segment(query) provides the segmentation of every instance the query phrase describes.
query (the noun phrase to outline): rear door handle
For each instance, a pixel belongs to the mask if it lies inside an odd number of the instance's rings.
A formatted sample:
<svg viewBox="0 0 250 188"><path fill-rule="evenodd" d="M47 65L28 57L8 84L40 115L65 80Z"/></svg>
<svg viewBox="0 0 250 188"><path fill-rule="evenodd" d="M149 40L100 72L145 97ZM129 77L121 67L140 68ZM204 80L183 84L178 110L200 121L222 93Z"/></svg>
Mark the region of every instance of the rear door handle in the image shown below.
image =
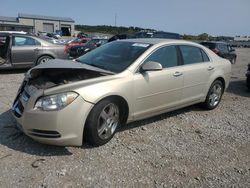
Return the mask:
<svg viewBox="0 0 250 188"><path fill-rule="evenodd" d="M172 75L176 77L183 75L183 73L176 71L178 72L176 72Z"/></svg>
<svg viewBox="0 0 250 188"><path fill-rule="evenodd" d="M39 51L39 48L35 48L34 51Z"/></svg>
<svg viewBox="0 0 250 188"><path fill-rule="evenodd" d="M211 66L210 66L206 69L209 71L213 70L215 68Z"/></svg>

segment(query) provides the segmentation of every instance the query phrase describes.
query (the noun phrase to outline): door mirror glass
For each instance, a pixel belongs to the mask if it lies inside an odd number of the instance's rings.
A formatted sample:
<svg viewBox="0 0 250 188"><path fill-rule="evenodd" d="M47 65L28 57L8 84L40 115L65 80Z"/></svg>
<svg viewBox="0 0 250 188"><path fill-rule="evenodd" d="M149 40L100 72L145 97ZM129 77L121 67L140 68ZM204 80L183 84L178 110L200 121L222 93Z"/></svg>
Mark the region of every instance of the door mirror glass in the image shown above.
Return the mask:
<svg viewBox="0 0 250 188"><path fill-rule="evenodd" d="M162 70L162 65L160 63L153 61L149 61L145 63L144 63L141 68L141 69L143 72L148 71L158 71Z"/></svg>

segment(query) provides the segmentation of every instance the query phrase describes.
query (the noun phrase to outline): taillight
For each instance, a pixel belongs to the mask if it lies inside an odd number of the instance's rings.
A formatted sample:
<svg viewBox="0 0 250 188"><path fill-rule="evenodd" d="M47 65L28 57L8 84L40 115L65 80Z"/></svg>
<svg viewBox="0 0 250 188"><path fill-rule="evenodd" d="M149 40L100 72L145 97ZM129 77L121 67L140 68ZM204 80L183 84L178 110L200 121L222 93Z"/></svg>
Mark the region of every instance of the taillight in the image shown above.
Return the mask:
<svg viewBox="0 0 250 188"><path fill-rule="evenodd" d="M213 52L218 55L219 54L219 50L216 48L211 50L213 51Z"/></svg>
<svg viewBox="0 0 250 188"><path fill-rule="evenodd" d="M68 52L68 45L65 45L64 52L65 53L67 54Z"/></svg>

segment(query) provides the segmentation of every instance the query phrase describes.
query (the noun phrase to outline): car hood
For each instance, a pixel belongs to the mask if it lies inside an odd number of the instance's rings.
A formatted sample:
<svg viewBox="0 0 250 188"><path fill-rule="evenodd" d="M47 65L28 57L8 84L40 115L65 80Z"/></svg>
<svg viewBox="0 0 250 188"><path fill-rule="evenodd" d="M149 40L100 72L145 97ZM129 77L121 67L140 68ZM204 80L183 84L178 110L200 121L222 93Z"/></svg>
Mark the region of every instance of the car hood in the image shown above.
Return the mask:
<svg viewBox="0 0 250 188"><path fill-rule="evenodd" d="M58 86L61 86L66 84L68 85L81 81L88 80L92 80L99 77L105 77L109 76L114 75L114 73L109 71L88 65L73 61L67 60L61 60L55 59L57 60L52 60L48 62L37 66L29 70L25 76L25 80L27 81L28 85L31 85L38 89L42 89L44 90Z"/></svg>
<svg viewBox="0 0 250 188"><path fill-rule="evenodd" d="M30 77L32 77L32 75L35 75L37 71L39 71L43 69L83 69L98 72L109 74L116 74L112 72L92 66L82 63L75 61L69 60L53 59L48 62L38 65L29 70L27 75Z"/></svg>

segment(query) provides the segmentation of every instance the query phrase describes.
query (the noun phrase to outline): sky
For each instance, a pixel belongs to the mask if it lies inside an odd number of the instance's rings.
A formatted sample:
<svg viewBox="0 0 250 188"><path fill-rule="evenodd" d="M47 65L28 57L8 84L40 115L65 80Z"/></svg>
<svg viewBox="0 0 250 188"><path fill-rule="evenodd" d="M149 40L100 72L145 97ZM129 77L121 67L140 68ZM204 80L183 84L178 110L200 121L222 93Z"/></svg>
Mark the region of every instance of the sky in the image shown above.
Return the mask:
<svg viewBox="0 0 250 188"><path fill-rule="evenodd" d="M117 15L116 24L118 26L134 26L172 32L176 32L182 34L191 34L195 35L203 33L207 33L214 36L222 35L227 36L245 35L250 36L250 0L70 0L0 0L0 16L6 16L17 17L18 13L36 14L40 15L64 17L69 17L75 20L76 24L91 25L115 25L115 15Z"/></svg>

